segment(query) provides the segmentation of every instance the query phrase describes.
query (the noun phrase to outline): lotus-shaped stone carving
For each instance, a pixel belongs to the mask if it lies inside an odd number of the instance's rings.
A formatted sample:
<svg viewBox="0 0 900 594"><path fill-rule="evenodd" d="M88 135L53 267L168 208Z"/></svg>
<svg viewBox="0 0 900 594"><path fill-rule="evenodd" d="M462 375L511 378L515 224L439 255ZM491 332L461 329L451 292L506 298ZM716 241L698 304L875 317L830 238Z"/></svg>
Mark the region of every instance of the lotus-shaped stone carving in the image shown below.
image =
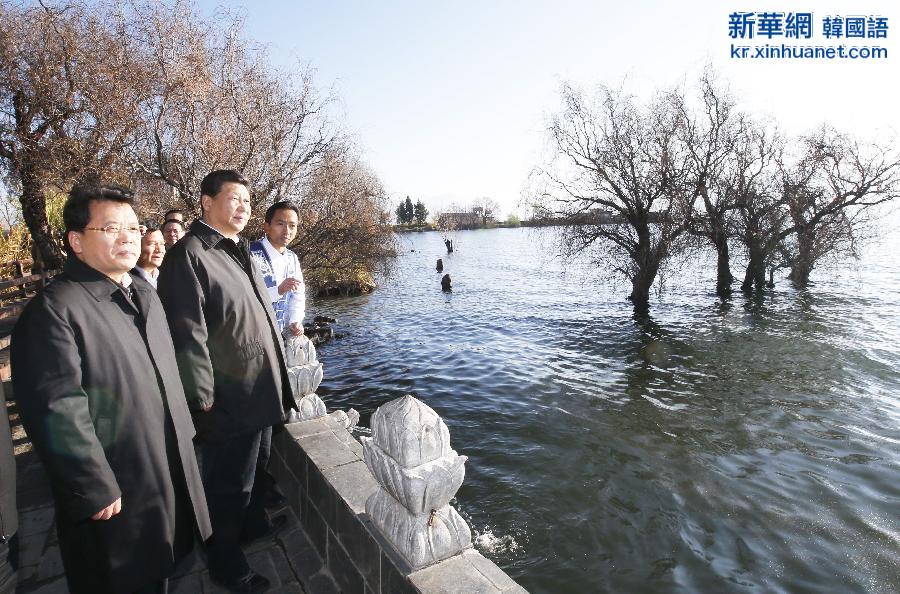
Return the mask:
<svg viewBox="0 0 900 594"><path fill-rule="evenodd" d="M317 363L317 357L315 348L311 340L304 335L295 336L285 329L285 363L287 368Z"/></svg>
<svg viewBox="0 0 900 594"><path fill-rule="evenodd" d="M378 490L369 497L366 503L366 511L376 526L394 546L395 549L413 570L429 565L450 557L471 546L471 530L452 506L447 506L437 509L432 513L416 516L410 515L400 503L383 490Z"/></svg>
<svg viewBox="0 0 900 594"><path fill-rule="evenodd" d="M297 412L297 416L296 420L300 421L304 421L324 416L327 412L326 405L315 393L305 395L300 399L295 399Z"/></svg>
<svg viewBox="0 0 900 594"><path fill-rule="evenodd" d="M384 451L370 438L361 438L366 464L379 483L396 499L413 514L420 515L446 506L455 495L464 480L466 456L461 456L452 450L445 456L411 468L405 468Z"/></svg>
<svg viewBox="0 0 900 594"><path fill-rule="evenodd" d="M323 377L323 368L322 363L317 363L291 367L288 370L294 395L298 397L313 393L318 389Z"/></svg>
<svg viewBox="0 0 900 594"><path fill-rule="evenodd" d="M375 444L402 466L408 468L421 465L448 455L451 451L449 430L438 414L428 406L409 394L379 407L371 418L371 427Z"/></svg>

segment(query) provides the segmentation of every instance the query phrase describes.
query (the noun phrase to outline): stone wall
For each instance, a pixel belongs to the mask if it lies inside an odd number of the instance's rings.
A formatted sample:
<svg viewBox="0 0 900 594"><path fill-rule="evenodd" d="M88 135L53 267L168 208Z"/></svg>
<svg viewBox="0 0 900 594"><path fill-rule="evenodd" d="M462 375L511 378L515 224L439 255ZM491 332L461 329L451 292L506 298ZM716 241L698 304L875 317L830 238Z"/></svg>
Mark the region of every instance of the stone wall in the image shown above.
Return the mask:
<svg viewBox="0 0 900 594"><path fill-rule="evenodd" d="M363 448L344 426L342 419L329 415L315 419L289 424L274 440L270 467L320 556L345 594L356 594L519 593L527 592L494 564L472 548L443 561L410 573L404 570L405 564L382 537L365 513L366 501L379 487L363 460Z"/></svg>

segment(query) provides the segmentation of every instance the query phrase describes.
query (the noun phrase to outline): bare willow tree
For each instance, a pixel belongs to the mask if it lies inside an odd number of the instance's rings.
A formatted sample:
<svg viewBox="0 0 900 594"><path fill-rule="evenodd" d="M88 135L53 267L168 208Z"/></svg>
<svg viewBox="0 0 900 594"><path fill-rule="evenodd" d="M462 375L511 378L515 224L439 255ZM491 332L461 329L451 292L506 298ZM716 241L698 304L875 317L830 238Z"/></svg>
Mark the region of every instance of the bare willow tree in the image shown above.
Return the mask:
<svg viewBox="0 0 900 594"><path fill-rule="evenodd" d="M677 107L683 99L674 93L661 94L645 108L637 106L631 97L602 86L594 97L590 97L566 84L561 90L563 108L550 122L549 133L552 156L546 166L536 170L533 175L542 185L543 208L551 217L570 221L562 230L561 252L567 258L581 253L589 253L597 264L628 278L632 288L629 298L638 309L648 307L650 289L663 263L682 247L679 241L686 229L683 210L685 192L691 191L686 182L690 163L680 135L682 123Z"/></svg>
<svg viewBox="0 0 900 594"><path fill-rule="evenodd" d="M131 152L133 169L172 186L182 204L197 213L199 180L212 169L237 168L251 181L256 210L271 203L275 197L300 195L315 167L339 138L325 114L333 97L320 94L313 82L311 69L301 66L289 71L272 68L265 50L252 45L243 33L241 20L220 12L214 20L201 18L189 2L180 0L171 5L133 2L119 9L119 18L136 30L136 38L144 40L144 50L156 74L156 99L144 109L138 149Z"/></svg>
<svg viewBox="0 0 900 594"><path fill-rule="evenodd" d="M801 140L802 154L792 167L781 162L784 207L788 213L790 225L780 233L782 265L790 268L789 278L796 287L807 286L810 274L816 265L828 257L857 256L856 239L869 225L872 208L896 198L900 192L900 155L890 149L870 143L863 143L830 127L826 126Z"/></svg>
<svg viewBox="0 0 900 594"><path fill-rule="evenodd" d="M396 255L387 198L380 181L358 158L350 147L338 146L329 150L311 176L299 202L300 209L301 229L292 248L300 257L307 282L319 294L345 294L371 290L374 286L373 272L389 257Z"/></svg>
<svg viewBox="0 0 900 594"><path fill-rule="evenodd" d="M756 121L745 114L734 132L732 148L726 157L723 169L710 180L720 198L720 203L726 207L724 224L729 240L733 239L742 247L746 263L741 289L745 291L762 290L766 287L766 270L776 259L783 231L786 227L780 187L777 172L777 163L783 151L783 139L775 128L767 122Z"/></svg>
<svg viewBox="0 0 900 594"><path fill-rule="evenodd" d="M36 254L48 267L59 268L64 260L59 243L55 241L47 218L46 205L48 192L68 187L74 181L102 176L108 179L122 178L121 160L133 141L140 107L147 100L148 90L141 82L149 78L128 38L120 36L105 18L103 10L89 10L82 4L69 4L62 6L4 2L0 7L0 163L7 188L19 195L23 217L37 249Z"/></svg>
<svg viewBox="0 0 900 594"><path fill-rule="evenodd" d="M75 180L96 177L128 183L138 189L143 215L154 215L174 205L198 213L200 179L213 169L238 168L251 181L254 216L248 229L258 231L264 208L280 197L300 199L306 210L303 247L311 270L330 268L336 278L347 273L363 279L374 270L374 260L390 253L389 232L383 219L383 192L376 177L362 166L328 114L334 97L317 89L308 66L284 71L273 67L266 52L247 39L240 19L220 9L213 18L202 17L188 0L67 1L0 5L0 172L9 194L20 196L24 218L46 262L58 267L63 259L48 222L48 196L60 196Z"/></svg>
<svg viewBox="0 0 900 594"><path fill-rule="evenodd" d="M747 157L748 123L744 115L737 111L734 100L727 88L716 80L715 74L709 68L701 77L699 87L700 100L699 111L684 101L678 106L683 123L681 131L689 160L688 180L694 191L687 194L690 203L684 207L688 232L706 241L717 252L716 293L723 296L730 294L733 280L730 264L730 245L735 235L733 220L737 202L748 182L752 183L753 171L748 170L755 162Z"/></svg>

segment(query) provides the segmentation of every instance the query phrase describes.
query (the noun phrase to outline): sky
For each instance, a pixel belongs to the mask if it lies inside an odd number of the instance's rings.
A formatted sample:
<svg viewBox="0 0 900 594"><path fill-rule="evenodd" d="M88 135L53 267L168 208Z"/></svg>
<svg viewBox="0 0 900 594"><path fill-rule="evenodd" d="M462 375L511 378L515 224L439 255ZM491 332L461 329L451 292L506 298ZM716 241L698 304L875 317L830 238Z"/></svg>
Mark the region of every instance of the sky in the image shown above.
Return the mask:
<svg viewBox="0 0 900 594"><path fill-rule="evenodd" d="M503 216L516 211L526 214L520 205L529 173L545 155L547 120L559 107L559 86L565 81L588 91L603 83L646 99L656 90L680 84L690 93L704 67L710 63L728 83L742 105L754 113L773 117L788 134L801 134L827 122L862 139L900 139L900 4L893 1L694 1L686 3L639 0L629 2L494 0L448 2L372 0L293 1L287 0L221 1L201 0L199 10L210 16L219 5L242 10L248 37L266 46L274 64L287 69L304 62L314 69L317 86L326 91L332 88L340 99L335 117L352 136L395 203L408 195L434 211L488 197L500 204ZM773 60L733 58L731 44L755 47L784 44L835 47L839 44L888 48L887 59L837 59ZM780 37L730 38L729 14L743 11L759 21L761 12L812 13L812 38L799 40ZM872 16L887 17L887 38L827 40L822 33L824 17Z"/></svg>

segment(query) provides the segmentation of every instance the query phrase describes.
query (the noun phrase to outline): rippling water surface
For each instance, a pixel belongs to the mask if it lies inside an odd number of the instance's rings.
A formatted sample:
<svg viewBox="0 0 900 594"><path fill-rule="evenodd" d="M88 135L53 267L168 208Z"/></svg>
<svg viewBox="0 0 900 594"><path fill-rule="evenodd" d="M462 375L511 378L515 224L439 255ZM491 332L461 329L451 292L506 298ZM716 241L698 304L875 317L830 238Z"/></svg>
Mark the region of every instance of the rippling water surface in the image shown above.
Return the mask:
<svg viewBox="0 0 900 594"><path fill-rule="evenodd" d="M378 405L410 392L433 407L448 423L454 448L468 456L467 477L454 503L472 527L478 548L533 593L636 592L900 592L900 264L888 257L871 257L851 269L819 273L811 290L797 293L784 281L760 301L738 296L723 302L710 292L714 279L698 263L669 282L647 318L635 318L624 286L611 288L594 280L585 269L548 260L551 230L502 229L455 233L455 254L447 255L438 233L406 234L393 272L371 296L315 302L310 309L336 317L342 337L319 349L327 373L320 392L330 407L355 407L363 413L363 424ZM442 294L434 264L439 256L453 279L453 294Z"/></svg>

